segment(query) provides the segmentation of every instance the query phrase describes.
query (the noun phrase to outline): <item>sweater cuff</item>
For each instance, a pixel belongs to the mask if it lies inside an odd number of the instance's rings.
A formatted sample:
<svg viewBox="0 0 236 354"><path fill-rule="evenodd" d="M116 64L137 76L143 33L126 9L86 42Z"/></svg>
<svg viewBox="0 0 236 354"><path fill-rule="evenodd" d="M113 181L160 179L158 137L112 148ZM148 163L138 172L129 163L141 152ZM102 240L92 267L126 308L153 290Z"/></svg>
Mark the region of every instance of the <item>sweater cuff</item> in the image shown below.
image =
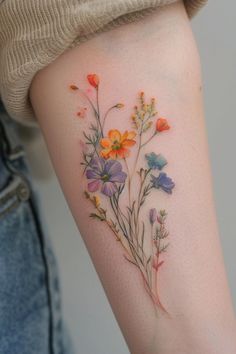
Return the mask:
<svg viewBox="0 0 236 354"><path fill-rule="evenodd" d="M38 125L29 99L29 88L33 78L38 71L45 67L57 58L67 49L87 40L99 32L105 31L120 25L138 20L159 7L173 3L178 0L87 0L83 1L75 0L5 0L0 6L0 90L1 98L10 116L14 119L26 125ZM208 0L183 0L190 19Z"/></svg>

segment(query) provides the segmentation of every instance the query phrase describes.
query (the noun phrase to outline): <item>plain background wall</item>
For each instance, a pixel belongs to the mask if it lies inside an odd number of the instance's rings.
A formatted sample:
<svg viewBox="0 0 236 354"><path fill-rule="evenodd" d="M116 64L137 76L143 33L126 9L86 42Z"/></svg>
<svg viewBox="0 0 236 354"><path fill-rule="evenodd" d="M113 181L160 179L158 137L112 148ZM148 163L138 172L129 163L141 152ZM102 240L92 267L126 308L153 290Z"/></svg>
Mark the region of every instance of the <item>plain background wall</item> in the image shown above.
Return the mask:
<svg viewBox="0 0 236 354"><path fill-rule="evenodd" d="M235 37L236 29L235 13L236 9L235 0L213 0L205 7L193 21L192 25L198 44L202 61L204 87L206 119L207 123L217 211L226 266L235 306L236 304L236 285L235 281L236 267L235 257L236 241L235 223L236 219L236 169L235 165L236 145L236 45ZM59 263L64 301L64 311L67 322L76 347L76 354L128 354L128 350L117 325L109 305L81 238L78 233L54 174L50 178L46 178L36 181L41 195L44 213L55 248ZM35 168L33 162L31 168Z"/></svg>

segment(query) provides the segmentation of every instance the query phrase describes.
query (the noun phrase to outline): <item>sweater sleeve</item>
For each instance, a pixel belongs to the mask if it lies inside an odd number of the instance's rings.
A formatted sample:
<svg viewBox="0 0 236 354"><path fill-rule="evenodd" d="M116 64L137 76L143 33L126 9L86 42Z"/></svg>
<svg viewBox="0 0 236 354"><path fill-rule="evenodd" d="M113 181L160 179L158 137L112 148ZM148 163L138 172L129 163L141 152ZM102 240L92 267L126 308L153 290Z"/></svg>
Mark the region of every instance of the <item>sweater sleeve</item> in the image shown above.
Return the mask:
<svg viewBox="0 0 236 354"><path fill-rule="evenodd" d="M34 76L38 71L52 62L67 49L76 46L98 33L129 22L136 21L154 10L158 7L173 3L178 0L58 0L4 0L0 5L0 96L10 116L14 119L26 125L37 125L28 95L30 85ZM190 19L208 0L184 0Z"/></svg>

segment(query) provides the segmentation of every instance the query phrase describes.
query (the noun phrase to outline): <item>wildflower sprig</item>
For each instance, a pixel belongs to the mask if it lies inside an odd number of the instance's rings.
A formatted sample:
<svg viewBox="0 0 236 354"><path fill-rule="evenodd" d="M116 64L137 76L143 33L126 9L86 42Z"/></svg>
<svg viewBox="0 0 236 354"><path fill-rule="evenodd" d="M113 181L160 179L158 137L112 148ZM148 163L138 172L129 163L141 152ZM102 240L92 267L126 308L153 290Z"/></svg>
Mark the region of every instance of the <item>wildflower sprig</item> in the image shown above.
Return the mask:
<svg viewBox="0 0 236 354"><path fill-rule="evenodd" d="M133 127L138 131L138 134L143 134L141 133L145 132L152 126L153 122L154 121L150 120L156 116L158 112L156 111L155 104L155 98L152 98L150 103L146 103L145 99L144 92L140 92L139 97L139 104L138 106L134 106L134 112L131 117L133 123Z"/></svg>
<svg viewBox="0 0 236 354"><path fill-rule="evenodd" d="M142 277L146 291L152 300L156 311L158 309L167 315L167 312L160 299L158 289L157 274L164 263L163 254L167 251L169 243L165 240L170 236L166 226L167 214L165 210L157 211L156 207L149 209L149 217L143 207L150 194L158 191L170 196L175 186L173 180L163 171L168 163L166 158L162 154L154 152L149 152L141 155L142 148L148 145L156 136L171 129L167 119L158 116L155 98L151 98L148 103L143 92L138 94L138 105L134 107L134 112L131 117L131 128L123 131L113 128L106 132L106 124L113 111L123 109L125 104L119 102L106 109L103 115L100 109L99 95L100 89L100 77L96 74L88 74L87 80L95 95L95 100L77 85L70 85L70 90L85 98L93 113L93 121L83 133L83 144L84 148L82 154L84 170L87 184L85 195L95 209L89 214L92 219L105 223L112 232L124 251L124 258L138 269ZM82 113L76 116L82 118L87 110L85 106ZM144 157L140 167L140 156ZM128 160L133 154L135 159ZM128 191L128 204L126 198Z"/></svg>

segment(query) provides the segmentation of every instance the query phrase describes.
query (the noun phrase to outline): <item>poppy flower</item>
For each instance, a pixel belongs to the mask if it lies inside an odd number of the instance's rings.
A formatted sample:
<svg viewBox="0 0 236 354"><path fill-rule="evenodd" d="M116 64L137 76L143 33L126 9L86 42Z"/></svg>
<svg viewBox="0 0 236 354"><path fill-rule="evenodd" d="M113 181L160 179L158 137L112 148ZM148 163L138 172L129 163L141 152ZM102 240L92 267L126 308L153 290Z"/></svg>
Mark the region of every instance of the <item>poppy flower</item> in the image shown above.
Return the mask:
<svg viewBox="0 0 236 354"><path fill-rule="evenodd" d="M110 197L117 192L118 188L117 184L121 184L125 182L127 175L126 173L122 171L122 167L121 163L115 160L110 160L106 161L104 158L94 157L90 163L89 167L86 172L86 178L93 181L88 183L88 190L91 192L95 192L99 190L106 196Z"/></svg>
<svg viewBox="0 0 236 354"><path fill-rule="evenodd" d="M172 193L172 190L175 186L175 184L170 177L168 177L166 173L161 172L158 177L156 177L153 175L151 175L152 180L151 178L152 187L157 189L161 189L167 193L170 194Z"/></svg>
<svg viewBox="0 0 236 354"><path fill-rule="evenodd" d="M170 128L169 124L168 123L167 119L163 118L159 118L158 120L157 118L156 126L156 130L157 132L161 132L167 130L171 129Z"/></svg>
<svg viewBox="0 0 236 354"><path fill-rule="evenodd" d="M89 81L90 85L97 89L99 84L99 79L98 75L94 74L89 74L88 76L87 74L88 83Z"/></svg>
<svg viewBox="0 0 236 354"><path fill-rule="evenodd" d="M130 152L128 148L132 147L136 142L132 139L137 135L134 131L129 131L131 132L125 131L122 135L119 130L115 129L114 130L110 130L108 133L108 137L107 138L103 138L100 140L100 144L103 149L102 151L101 149L101 156L106 159L111 158L115 159L118 158L124 158L128 156Z"/></svg>

